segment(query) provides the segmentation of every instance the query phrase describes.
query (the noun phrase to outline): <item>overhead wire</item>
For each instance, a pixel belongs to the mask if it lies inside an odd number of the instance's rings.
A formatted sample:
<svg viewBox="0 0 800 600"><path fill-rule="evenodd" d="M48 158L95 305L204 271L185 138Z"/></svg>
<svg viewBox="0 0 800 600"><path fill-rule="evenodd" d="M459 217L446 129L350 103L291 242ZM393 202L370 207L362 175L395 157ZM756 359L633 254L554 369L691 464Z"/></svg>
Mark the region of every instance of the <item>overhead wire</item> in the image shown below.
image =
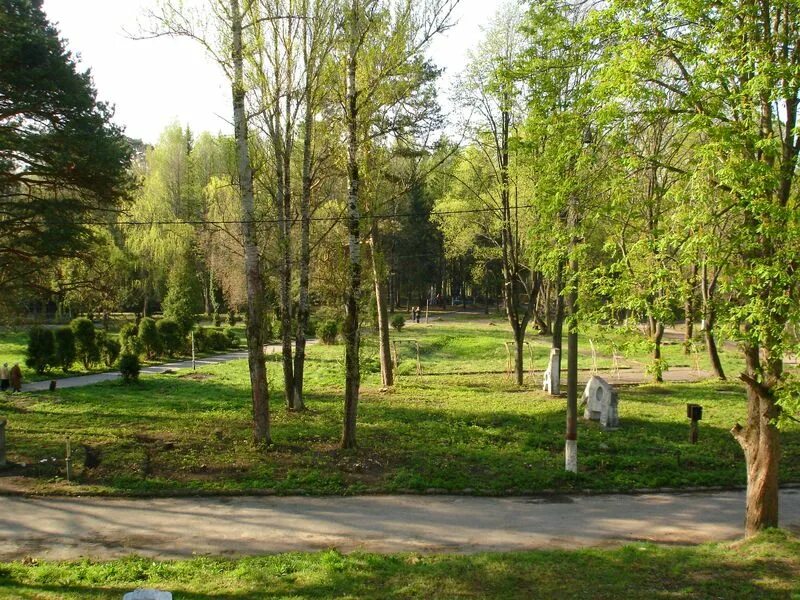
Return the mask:
<svg viewBox="0 0 800 600"><path fill-rule="evenodd" d="M206 225L241 225L246 223L261 224L276 224L281 223L282 219L272 218L257 218L250 220L241 219L207 220L183 220L179 219L159 220L86 221L74 222L75 225L98 226L108 225L123 226L158 226L181 225L197 226ZM499 212L500 208L484 207L486 208L443 211L396 213L385 213L373 215L367 214L358 216L359 221L372 220L383 220L445 216ZM351 217L343 216L332 216L330 217L309 217L309 222L331 222L346 221ZM515 209L525 209L536 208L535 205L518 205Z"/></svg>

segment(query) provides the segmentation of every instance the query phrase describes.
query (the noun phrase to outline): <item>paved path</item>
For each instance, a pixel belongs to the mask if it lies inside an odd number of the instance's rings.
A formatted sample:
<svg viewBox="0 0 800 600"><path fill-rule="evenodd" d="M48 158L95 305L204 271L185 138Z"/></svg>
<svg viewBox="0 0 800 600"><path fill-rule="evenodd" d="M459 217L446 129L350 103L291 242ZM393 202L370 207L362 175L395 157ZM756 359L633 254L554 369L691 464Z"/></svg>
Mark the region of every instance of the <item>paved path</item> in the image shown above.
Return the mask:
<svg viewBox="0 0 800 600"><path fill-rule="evenodd" d="M57 389L83 387L106 381L116 380L122 376L119 372L108 372L57 379ZM247 351L241 351L204 357L195 361L198 367L225 363L236 360L246 360L248 356ZM141 368L141 374L161 374L167 371L171 371L191 369L193 365L191 360L185 360ZM49 390L50 380L23 384L22 392L36 392ZM265 346L265 353L269 354L282 351L280 345ZM307 345L313 345L314 340L309 340Z"/></svg>
<svg viewBox="0 0 800 600"><path fill-rule="evenodd" d="M370 496L334 498L285 497L262 497L161 499L41 498L0 497L0 561L30 556L49 559L73 559L85 556L106 559L134 553L161 558L189 557L194 554L245 555L288 551L311 551L334 547L340 550L446 552L501 551L540 548L570 548L607 545L644 540L668 543L695 543L736 538L742 536L745 500L743 492L586 496L569 497L489 498L442 496ZM790 528L800 527L800 489L781 492L781 525Z"/></svg>

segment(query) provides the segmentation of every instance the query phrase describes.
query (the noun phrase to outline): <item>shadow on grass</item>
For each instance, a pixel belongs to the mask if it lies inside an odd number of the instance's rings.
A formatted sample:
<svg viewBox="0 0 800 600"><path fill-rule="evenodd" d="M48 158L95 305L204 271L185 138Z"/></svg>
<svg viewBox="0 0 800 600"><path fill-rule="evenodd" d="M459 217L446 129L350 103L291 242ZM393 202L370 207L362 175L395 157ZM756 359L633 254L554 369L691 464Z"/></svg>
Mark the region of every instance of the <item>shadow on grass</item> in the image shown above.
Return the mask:
<svg viewBox="0 0 800 600"><path fill-rule="evenodd" d="M800 564L800 546L796 539L782 532L772 532L748 542L694 547L671 547L637 544L609 550L551 551L464 555L381 555L357 553L342 555L332 550L314 554L286 554L241 559L236 561L207 558L181 562L157 562L143 558L128 558L112 563L57 563L26 567L19 565L0 567L0 596L5 592L16 598L64 598L119 599L124 592L143 586L171 590L178 600L239 600L261 598L434 598L474 597L489 598L540 598L587 597L604 599L629 598L786 598L797 589L796 575Z"/></svg>

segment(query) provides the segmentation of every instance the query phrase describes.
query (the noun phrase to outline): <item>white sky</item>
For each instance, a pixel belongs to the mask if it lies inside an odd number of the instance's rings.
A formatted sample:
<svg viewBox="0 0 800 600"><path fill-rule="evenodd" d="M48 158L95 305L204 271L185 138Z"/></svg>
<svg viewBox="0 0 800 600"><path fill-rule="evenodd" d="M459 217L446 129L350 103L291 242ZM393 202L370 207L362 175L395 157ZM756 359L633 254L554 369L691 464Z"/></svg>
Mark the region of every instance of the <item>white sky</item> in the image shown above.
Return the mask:
<svg viewBox="0 0 800 600"><path fill-rule="evenodd" d="M217 65L207 58L199 45L188 40L166 38L153 40L135 41L128 38L124 31L134 32L146 9L154 4L154 0L45 0L44 9L50 21L57 25L70 50L79 55L81 67L91 69L100 100L110 103L116 107L115 121L126 128L127 135L154 144L163 129L174 120L189 125L194 131L231 132L231 105L229 84ZM458 24L433 43L430 56L450 74L457 73L464 65L467 51L477 43L481 36L481 27L488 24L502 0L461 0L457 12Z"/></svg>

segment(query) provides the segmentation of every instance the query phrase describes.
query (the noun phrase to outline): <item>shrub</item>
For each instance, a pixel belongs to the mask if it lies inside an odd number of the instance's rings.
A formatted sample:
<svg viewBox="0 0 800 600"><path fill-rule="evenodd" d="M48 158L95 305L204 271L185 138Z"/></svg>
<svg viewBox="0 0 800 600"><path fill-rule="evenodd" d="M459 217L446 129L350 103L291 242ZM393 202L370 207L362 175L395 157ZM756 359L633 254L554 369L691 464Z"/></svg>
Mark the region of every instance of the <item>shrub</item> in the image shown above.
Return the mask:
<svg viewBox="0 0 800 600"><path fill-rule="evenodd" d="M318 327L320 338L323 344L330 345L335 344L339 330L339 325L337 321L333 320L326 320Z"/></svg>
<svg viewBox="0 0 800 600"><path fill-rule="evenodd" d="M221 327L222 323L222 318L220 314L216 312L214 312L212 318L213 325L218 328Z"/></svg>
<svg viewBox="0 0 800 600"><path fill-rule="evenodd" d="M209 343L209 339L207 329L202 327L197 327L194 331L194 343L196 352L204 353L209 351L210 347Z"/></svg>
<svg viewBox="0 0 800 600"><path fill-rule="evenodd" d="M402 330L405 325L405 320L404 316L400 314L396 314L391 320L391 325L398 333Z"/></svg>
<svg viewBox="0 0 800 600"><path fill-rule="evenodd" d="M228 348L229 342L227 335L222 331L217 329L213 329L208 332L208 338L210 349L214 351L223 351Z"/></svg>
<svg viewBox="0 0 800 600"><path fill-rule="evenodd" d="M126 323L121 328L119 334L119 339L122 345L123 351L127 351L132 339L138 339L138 324L132 323Z"/></svg>
<svg viewBox="0 0 800 600"><path fill-rule="evenodd" d="M125 383L130 383L138 380L140 372L140 363L137 355L127 353L123 353L120 357L119 362L119 370Z"/></svg>
<svg viewBox="0 0 800 600"><path fill-rule="evenodd" d="M77 355L74 331L69 327L63 327L56 330L54 334L55 347L54 366L60 367L66 374L75 362Z"/></svg>
<svg viewBox="0 0 800 600"><path fill-rule="evenodd" d="M82 362L84 368L89 369L92 365L100 360L100 353L97 343L95 327L92 321L87 318L76 318L71 323L71 327L74 333L77 358Z"/></svg>
<svg viewBox="0 0 800 600"><path fill-rule="evenodd" d="M236 349L240 347L240 340L238 336L234 330L230 326L223 331L227 339L229 348Z"/></svg>
<svg viewBox="0 0 800 600"><path fill-rule="evenodd" d="M140 321L138 329L138 337L147 356L147 358L152 359L160 355L162 350L161 341L155 320L146 316Z"/></svg>
<svg viewBox="0 0 800 600"><path fill-rule="evenodd" d="M30 329L25 364L29 367L35 370L37 374L43 374L51 365L55 364L55 338L52 330L37 326L35 326Z"/></svg>
<svg viewBox="0 0 800 600"><path fill-rule="evenodd" d="M98 343L101 359L108 368L112 367L120 355L121 351L121 343L102 332L98 334Z"/></svg>
<svg viewBox="0 0 800 600"><path fill-rule="evenodd" d="M238 323L238 317L235 311L231 310L230 312L229 310L227 321L229 326L233 327L234 326Z"/></svg>
<svg viewBox="0 0 800 600"><path fill-rule="evenodd" d="M156 324L157 333L160 339L160 344L163 349L170 357L180 352L185 344L185 338L179 324L175 320L165 318L160 320Z"/></svg>

